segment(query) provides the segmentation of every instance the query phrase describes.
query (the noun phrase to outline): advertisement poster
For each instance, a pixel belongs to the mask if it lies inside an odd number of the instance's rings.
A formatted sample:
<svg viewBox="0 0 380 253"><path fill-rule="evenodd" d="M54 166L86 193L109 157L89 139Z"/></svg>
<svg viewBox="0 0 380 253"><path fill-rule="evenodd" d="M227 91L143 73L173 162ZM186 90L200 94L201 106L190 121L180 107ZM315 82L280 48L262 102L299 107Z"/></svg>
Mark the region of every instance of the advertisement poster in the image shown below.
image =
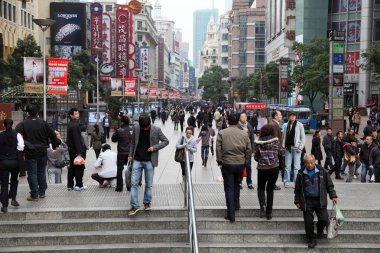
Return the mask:
<svg viewBox="0 0 380 253"><path fill-rule="evenodd" d="M359 73L360 59L360 52L347 52L346 55L346 74L357 74Z"/></svg>
<svg viewBox="0 0 380 253"><path fill-rule="evenodd" d="M125 96L133 97L136 96L136 78L125 78Z"/></svg>
<svg viewBox="0 0 380 253"><path fill-rule="evenodd" d="M111 77L114 70L114 67L112 63L112 33L111 35L112 27L112 19L110 15L106 13L103 13L102 18L102 47L104 51L102 53L102 60L101 73L100 80L103 82L111 81Z"/></svg>
<svg viewBox="0 0 380 253"><path fill-rule="evenodd" d="M157 98L157 87L155 86L150 86L150 97L153 98Z"/></svg>
<svg viewBox="0 0 380 253"><path fill-rule="evenodd" d="M168 97L168 91L166 89L162 89L164 90L161 90L161 98L163 99L167 99Z"/></svg>
<svg viewBox="0 0 380 253"><path fill-rule="evenodd" d="M348 28L346 32L347 34L347 42L349 43L360 42L360 36L361 28L360 30L361 21L357 20L358 21L350 21L347 26Z"/></svg>
<svg viewBox="0 0 380 253"><path fill-rule="evenodd" d="M82 48L86 48L86 5L82 3L50 3L50 17L57 22L51 27L51 44L52 48L57 54L61 58L66 58L71 59L74 54L82 50Z"/></svg>
<svg viewBox="0 0 380 253"><path fill-rule="evenodd" d="M123 83L122 85L122 79L118 78L111 78L111 96L122 96L123 86L122 88Z"/></svg>
<svg viewBox="0 0 380 253"><path fill-rule="evenodd" d="M43 58L25 57L24 58L24 93L41 94L43 94Z"/></svg>
<svg viewBox="0 0 380 253"><path fill-rule="evenodd" d="M95 48L103 48L103 33L102 28L103 24L102 20L103 8L101 4L99 3L91 3L90 7L91 13L91 55L92 61L95 65L97 62L102 65L103 61L102 59L103 55L102 52L98 52L92 49Z"/></svg>
<svg viewBox="0 0 380 253"><path fill-rule="evenodd" d="M149 76L149 47L145 46L143 46L139 48L139 58L138 56L139 62L138 66L142 69L141 80L142 82L146 82L149 81L148 74Z"/></svg>
<svg viewBox="0 0 380 253"><path fill-rule="evenodd" d="M67 59L55 58L49 58L48 61L48 82L47 93L53 95L67 95L67 91L68 87L67 83L68 73L68 64L69 60Z"/></svg>

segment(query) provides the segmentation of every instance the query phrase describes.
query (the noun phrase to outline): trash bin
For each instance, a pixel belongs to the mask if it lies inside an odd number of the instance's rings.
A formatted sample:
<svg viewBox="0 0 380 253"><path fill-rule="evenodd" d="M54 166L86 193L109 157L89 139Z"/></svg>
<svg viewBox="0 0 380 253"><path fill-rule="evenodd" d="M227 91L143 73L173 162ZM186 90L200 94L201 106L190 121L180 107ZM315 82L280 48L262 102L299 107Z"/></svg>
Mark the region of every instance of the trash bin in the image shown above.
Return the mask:
<svg viewBox="0 0 380 253"><path fill-rule="evenodd" d="M317 129L317 127L318 123L316 119L311 119L310 122L310 129Z"/></svg>

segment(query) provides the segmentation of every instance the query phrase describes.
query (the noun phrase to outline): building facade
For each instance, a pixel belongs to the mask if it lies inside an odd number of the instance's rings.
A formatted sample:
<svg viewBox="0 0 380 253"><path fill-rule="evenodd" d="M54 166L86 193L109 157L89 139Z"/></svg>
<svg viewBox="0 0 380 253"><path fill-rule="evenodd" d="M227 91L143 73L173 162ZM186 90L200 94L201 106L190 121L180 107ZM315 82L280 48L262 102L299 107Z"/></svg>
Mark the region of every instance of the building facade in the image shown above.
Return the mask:
<svg viewBox="0 0 380 253"><path fill-rule="evenodd" d="M228 31L229 25L229 18L230 14L229 12L220 16L218 42L218 54L219 64L222 68L227 69L228 69L229 51L229 29Z"/></svg>
<svg viewBox="0 0 380 253"><path fill-rule="evenodd" d="M207 26L206 38L201 52L200 65L200 76L202 76L205 71L212 66L214 66L219 65L218 56L218 48L219 50L218 37L219 33L218 32L218 27L215 21L213 16L211 16L210 20Z"/></svg>

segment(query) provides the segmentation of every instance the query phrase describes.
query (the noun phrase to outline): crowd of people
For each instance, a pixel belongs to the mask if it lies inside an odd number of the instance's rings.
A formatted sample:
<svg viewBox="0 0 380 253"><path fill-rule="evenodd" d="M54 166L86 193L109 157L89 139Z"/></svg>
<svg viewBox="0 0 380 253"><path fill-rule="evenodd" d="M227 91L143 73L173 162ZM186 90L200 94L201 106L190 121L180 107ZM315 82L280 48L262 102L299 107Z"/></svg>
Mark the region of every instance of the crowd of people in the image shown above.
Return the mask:
<svg viewBox="0 0 380 253"><path fill-rule="evenodd" d="M27 118L13 129L13 121L9 119L4 120L5 131L0 133L0 171L2 212L7 212L10 198L12 206L20 206L16 199L19 172L22 164L26 167L30 192L27 201L36 201L46 197L47 181L52 184L61 184L62 169L67 166L67 191L81 191L86 189L83 180L85 166L93 166L98 171L90 177L99 183L99 188L114 187L116 192L123 192L123 172L127 164L131 164L131 192L129 216L134 216L141 210L139 198L142 177L144 174L144 197L142 203L146 211L151 210L154 168L158 166L158 152L168 145L169 141L160 128L154 125L157 116L164 126L169 117L174 124L174 130L182 133L176 144L176 149L186 149L189 153L190 170L193 166L196 152L200 149L203 167L208 167L210 152L220 167L223 178L227 212L224 219L235 222L235 211L240 209L240 192L243 187L243 173L249 190L254 189L252 178L252 159L257 162L257 193L261 218L272 219L274 191L282 188L276 184L279 174L282 178L284 188L294 188L295 195L294 204L303 211L309 248L315 247L317 238L323 237L324 227L328 224L327 205L327 194L336 204L337 198L330 175L335 174L335 180L342 180L348 166L347 184L360 177L361 182L380 182L380 137L376 120L370 119L363 132L362 144L357 137L359 112L352 112L352 127L345 132L338 131L334 138L331 127L327 129L327 134L322 138L319 130L314 132L310 154L305 150L306 138L303 124L298 121L295 113L289 113L287 122L283 123L281 111L273 111L270 122L258 129L258 113L236 113L221 106L196 106L191 104L187 106L174 106L157 110L139 116L138 122L133 123L127 113L119 116L120 126L110 135L111 120L107 113L101 123L103 132L97 124L88 139L87 127L81 124L79 111L73 107L69 112L70 121L67 128L67 138L64 143L59 133L37 116L38 112L36 105L29 105L26 109ZM96 161L93 165L85 164L87 152L91 147L95 151ZM184 158L179 162L183 181L185 181L186 162ZM313 227L314 212L318 215L317 234ZM117 143L117 151L113 151L107 140ZM322 148L325 154L324 160Z"/></svg>

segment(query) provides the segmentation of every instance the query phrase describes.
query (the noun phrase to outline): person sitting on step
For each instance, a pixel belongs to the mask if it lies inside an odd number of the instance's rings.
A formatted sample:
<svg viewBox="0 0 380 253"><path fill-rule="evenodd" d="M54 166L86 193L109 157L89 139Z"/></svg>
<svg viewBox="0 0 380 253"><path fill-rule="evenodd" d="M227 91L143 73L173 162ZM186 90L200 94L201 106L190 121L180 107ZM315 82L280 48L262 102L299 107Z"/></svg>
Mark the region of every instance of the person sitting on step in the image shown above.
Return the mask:
<svg viewBox="0 0 380 253"><path fill-rule="evenodd" d="M117 175L117 155L115 152L111 151L111 148L109 144L104 144L102 148L102 153L100 153L99 157L94 164L95 168L100 169L100 171L91 175L92 179L93 179L99 182L99 188L104 188L110 185L110 181L116 179Z"/></svg>

